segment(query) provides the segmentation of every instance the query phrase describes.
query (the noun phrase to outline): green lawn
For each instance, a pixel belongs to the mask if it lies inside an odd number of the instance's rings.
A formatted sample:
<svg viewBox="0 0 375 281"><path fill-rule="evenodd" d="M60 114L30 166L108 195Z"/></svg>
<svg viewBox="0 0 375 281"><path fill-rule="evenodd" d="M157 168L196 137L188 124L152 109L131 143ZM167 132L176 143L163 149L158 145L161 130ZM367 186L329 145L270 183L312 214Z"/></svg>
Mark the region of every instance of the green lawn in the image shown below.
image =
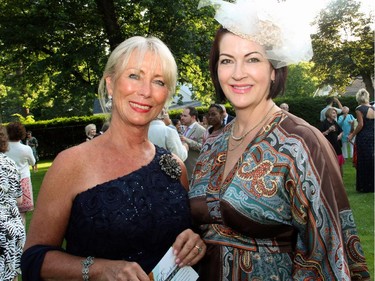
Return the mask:
<svg viewBox="0 0 375 281"><path fill-rule="evenodd" d="M349 199L354 215L362 245L372 277L374 275L374 194L370 193L366 194L362 193L357 193L355 190L355 170L352 166L349 160L344 166L344 182ZM47 170L51 163L50 161L41 161L38 165L39 169L37 173L32 172L31 176L34 190L34 200L36 200L42 180ZM30 211L27 217L27 224L28 226L32 215Z"/></svg>

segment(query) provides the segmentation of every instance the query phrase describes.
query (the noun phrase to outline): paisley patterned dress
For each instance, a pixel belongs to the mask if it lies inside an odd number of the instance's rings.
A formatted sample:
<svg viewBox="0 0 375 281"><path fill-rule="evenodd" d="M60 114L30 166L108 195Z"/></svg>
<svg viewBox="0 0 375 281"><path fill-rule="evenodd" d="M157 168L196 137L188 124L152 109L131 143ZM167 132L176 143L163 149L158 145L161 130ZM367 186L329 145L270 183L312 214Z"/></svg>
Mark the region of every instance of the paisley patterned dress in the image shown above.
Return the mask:
<svg viewBox="0 0 375 281"><path fill-rule="evenodd" d="M303 120L289 113L278 112L272 116L268 124L259 131L226 179L222 178L225 164L231 127L234 123L225 127L223 134L209 149L203 150L198 160L189 192L190 202L194 221L199 227L208 248L199 270L200 280L224 281L301 280L369 280L369 274L339 170L335 153L323 135Z"/></svg>
<svg viewBox="0 0 375 281"><path fill-rule="evenodd" d="M20 175L13 160L12 160L3 153L0 153L0 280L5 281L11 281L20 271L20 262L24 244L25 242L25 230L17 205L16 198L22 197L22 191L20 183Z"/></svg>

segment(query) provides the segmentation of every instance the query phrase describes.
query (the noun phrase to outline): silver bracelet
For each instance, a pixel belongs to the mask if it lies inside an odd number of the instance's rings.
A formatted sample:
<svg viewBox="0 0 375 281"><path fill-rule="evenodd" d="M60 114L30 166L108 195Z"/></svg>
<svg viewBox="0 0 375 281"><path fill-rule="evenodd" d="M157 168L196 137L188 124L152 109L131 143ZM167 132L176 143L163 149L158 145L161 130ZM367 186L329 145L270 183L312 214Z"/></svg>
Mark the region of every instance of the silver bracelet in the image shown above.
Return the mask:
<svg viewBox="0 0 375 281"><path fill-rule="evenodd" d="M88 256L85 260L81 261L82 267L82 277L84 281L89 281L89 268L94 262L94 257L90 256Z"/></svg>

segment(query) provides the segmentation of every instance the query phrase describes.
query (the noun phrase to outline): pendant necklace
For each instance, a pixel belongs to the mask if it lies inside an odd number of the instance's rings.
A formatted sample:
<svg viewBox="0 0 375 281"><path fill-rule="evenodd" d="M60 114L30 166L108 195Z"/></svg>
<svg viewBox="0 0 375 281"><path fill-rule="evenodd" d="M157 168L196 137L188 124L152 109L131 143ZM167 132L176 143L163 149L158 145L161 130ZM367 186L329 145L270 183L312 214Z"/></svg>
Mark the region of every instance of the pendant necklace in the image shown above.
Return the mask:
<svg viewBox="0 0 375 281"><path fill-rule="evenodd" d="M235 124L233 125L231 129L231 133L230 135L232 139L236 141L240 141L244 139L247 135L260 125L267 117L275 105L275 103L273 103L273 104L268 111L264 117L253 127L241 136L239 137L235 137L233 134L234 129L235 125ZM240 145L242 143L241 141Z"/></svg>

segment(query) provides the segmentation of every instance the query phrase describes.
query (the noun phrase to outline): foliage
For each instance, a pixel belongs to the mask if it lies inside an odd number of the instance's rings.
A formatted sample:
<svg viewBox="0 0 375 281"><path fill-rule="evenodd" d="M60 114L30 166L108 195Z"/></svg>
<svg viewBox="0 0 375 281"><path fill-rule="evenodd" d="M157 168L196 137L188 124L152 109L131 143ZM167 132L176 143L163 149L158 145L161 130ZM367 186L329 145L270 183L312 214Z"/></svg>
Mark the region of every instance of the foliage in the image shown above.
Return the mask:
<svg viewBox="0 0 375 281"><path fill-rule="evenodd" d="M373 97L374 93L374 88L372 78L374 75L374 44L372 21L372 16L367 16L359 11L360 3L353 0L333 0L325 10L322 10L317 20L318 33L313 36L313 43L314 55L313 60L315 64L314 70L317 76L321 77L320 86L327 84L332 85L337 92L345 92L345 88L356 77L361 76L366 86L366 88Z"/></svg>
<svg viewBox="0 0 375 281"><path fill-rule="evenodd" d="M33 115L28 115L25 117L19 114L13 114L12 116L16 117L17 119L18 117L18 121L22 123L33 123L35 122L34 117Z"/></svg>
<svg viewBox="0 0 375 281"><path fill-rule="evenodd" d="M105 122L108 118L109 117L105 114L97 114L99 115L87 116L81 116L65 117L61 117L55 118L48 120L42 120L35 122L27 122L27 120L26 119L23 123L25 126L38 128L43 127L43 128L61 126L66 126L79 125L91 123L101 123Z"/></svg>
<svg viewBox="0 0 375 281"><path fill-rule="evenodd" d="M313 65L312 63L302 63L295 65L290 65L288 68L288 74L286 86L286 90L284 94L286 97L299 96L312 96L317 88L318 78L313 76L311 72Z"/></svg>
<svg viewBox="0 0 375 281"><path fill-rule="evenodd" d="M219 27L213 17L214 9L197 9L199 0L188 0L174 1L172 6L170 0L68 0L64 1L34 0L1 0L0 5L0 84L0 122L8 122L13 120L12 114L18 114L22 116L33 115L36 120L44 120L59 116L63 117L91 115L96 96L98 82L102 74L109 52L125 39L134 35L152 35L160 38L171 48L179 67L179 85L185 84L189 85L195 99L199 100L205 106L214 101L214 91L208 71L208 59L215 30ZM367 90L373 95L373 87L371 78L374 74L373 64L374 58L373 31L370 24L372 19L357 11L360 4L352 0L334 0L326 10L322 11L317 20L318 32L313 38L314 57L312 63L290 66L285 97L300 96L310 96L318 86L329 84L341 90L351 82L354 77L360 76L365 80Z"/></svg>
<svg viewBox="0 0 375 281"><path fill-rule="evenodd" d="M51 118L58 116L91 115L97 87L109 52L125 39L134 35L146 36L151 35L158 37L170 47L176 58L180 71L180 83L191 83L197 97L205 97L206 81L210 80L205 70L215 20L207 9L197 10L198 0L175 1L172 6L168 0L84 0L51 1L47 0L3 0L0 4L0 77L0 97L1 107L10 110L0 112L4 120L15 112L26 116L28 108L37 120Z"/></svg>

